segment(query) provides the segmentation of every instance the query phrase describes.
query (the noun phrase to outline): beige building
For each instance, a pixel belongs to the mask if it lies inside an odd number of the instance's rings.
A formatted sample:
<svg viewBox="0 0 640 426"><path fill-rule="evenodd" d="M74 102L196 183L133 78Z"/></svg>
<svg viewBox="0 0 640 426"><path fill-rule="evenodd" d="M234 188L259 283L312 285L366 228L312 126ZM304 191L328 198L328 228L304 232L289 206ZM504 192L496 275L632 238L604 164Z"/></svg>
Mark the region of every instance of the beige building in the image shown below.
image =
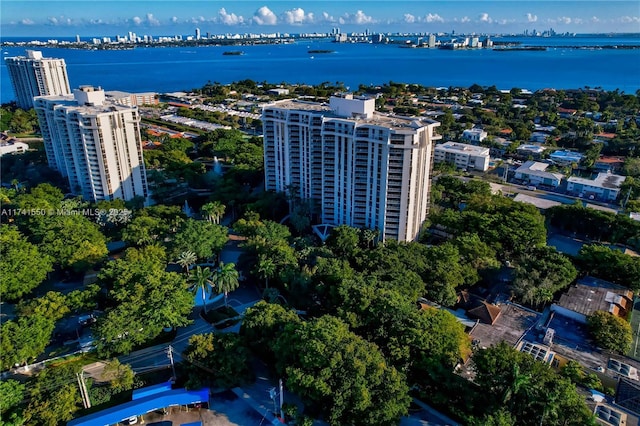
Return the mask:
<svg viewBox="0 0 640 426"><path fill-rule="evenodd" d="M67 95L71 93L67 74L65 61L63 59L43 58L41 51L26 50L26 56L12 57L5 58L5 62L7 66L16 97L17 105L21 108L27 110L31 109L34 104L33 98L37 96L62 95Z"/></svg>
<svg viewBox="0 0 640 426"><path fill-rule="evenodd" d="M348 95L332 96L328 105L292 100L276 102L263 108L265 175L266 190L283 192L294 186L302 199L313 200L322 223L336 225L344 224L355 227L379 229L381 238L403 241L415 241L428 212L433 147L434 141L440 137L435 134L437 122L386 115L374 112L376 100Z"/></svg>
<svg viewBox="0 0 640 426"><path fill-rule="evenodd" d="M36 97L35 108L42 132L49 165L68 179L72 193L83 196L85 200L94 201L120 199L129 200L137 196L147 197L148 193L139 124L140 118L137 108L122 105L106 100L104 91L87 85L74 90L73 96L54 96Z"/></svg>

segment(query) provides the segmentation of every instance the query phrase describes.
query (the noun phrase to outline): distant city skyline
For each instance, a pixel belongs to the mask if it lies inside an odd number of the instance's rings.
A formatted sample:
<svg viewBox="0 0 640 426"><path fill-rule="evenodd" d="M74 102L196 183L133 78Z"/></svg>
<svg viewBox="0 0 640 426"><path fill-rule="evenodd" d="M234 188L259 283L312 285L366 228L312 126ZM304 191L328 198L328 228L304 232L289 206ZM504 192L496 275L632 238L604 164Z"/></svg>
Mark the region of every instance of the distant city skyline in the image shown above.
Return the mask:
<svg viewBox="0 0 640 426"><path fill-rule="evenodd" d="M337 26L344 32L385 32L389 31L410 32L517 33L546 30L552 28L559 33L619 33L640 32L640 4L637 0L605 1L597 0L575 1L505 1L487 0L465 1L312 1L308 0L286 1L158 1L90 0L80 1L58 0L39 1L25 0L3 0L0 4L2 37L39 36L65 37L72 36L95 36L124 34L131 31L141 34L157 35L194 34L197 27L202 34L290 32L288 33L329 32Z"/></svg>

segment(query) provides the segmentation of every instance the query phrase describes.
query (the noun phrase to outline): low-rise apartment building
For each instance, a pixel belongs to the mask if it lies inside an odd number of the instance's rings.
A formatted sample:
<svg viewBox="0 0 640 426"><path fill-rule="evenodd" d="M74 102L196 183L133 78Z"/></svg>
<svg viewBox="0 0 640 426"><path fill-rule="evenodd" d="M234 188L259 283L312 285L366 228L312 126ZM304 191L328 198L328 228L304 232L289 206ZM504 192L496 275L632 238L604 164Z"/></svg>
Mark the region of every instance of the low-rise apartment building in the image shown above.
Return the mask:
<svg viewBox="0 0 640 426"><path fill-rule="evenodd" d="M455 165L457 169L460 169L484 171L488 170L490 158L490 148L453 142L447 142L435 146L434 155L434 163L450 163Z"/></svg>

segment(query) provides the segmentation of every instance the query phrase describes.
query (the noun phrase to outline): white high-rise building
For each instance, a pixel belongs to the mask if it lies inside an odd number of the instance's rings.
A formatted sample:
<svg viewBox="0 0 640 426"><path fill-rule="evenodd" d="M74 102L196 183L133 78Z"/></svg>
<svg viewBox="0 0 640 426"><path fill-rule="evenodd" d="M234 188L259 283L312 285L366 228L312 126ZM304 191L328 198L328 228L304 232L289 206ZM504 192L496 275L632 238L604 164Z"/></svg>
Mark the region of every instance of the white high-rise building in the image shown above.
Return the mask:
<svg viewBox="0 0 640 426"><path fill-rule="evenodd" d="M343 224L363 228L378 229L381 238L402 241L411 241L416 239L428 212L433 148L434 141L440 138L434 131L439 124L435 121L385 115L374 112L376 100L346 95L331 97L329 105L295 100L280 101L263 108L265 176L266 189L282 192L294 187L302 199L311 200L324 224L338 225Z"/></svg>
<svg viewBox="0 0 640 426"><path fill-rule="evenodd" d="M10 57L4 59L6 63L17 100L17 105L21 108L27 110L33 107L33 98L37 96L60 95L67 95L71 93L64 59L43 58L41 51L26 50L26 56Z"/></svg>
<svg viewBox="0 0 640 426"><path fill-rule="evenodd" d="M34 102L43 136L49 166L58 171L68 179L72 193L83 196L85 200L94 201L120 199L129 200L137 196L147 197L148 193L139 123L140 117L137 108L123 105L107 100L102 89L89 86L82 86L69 96L49 96L37 97Z"/></svg>

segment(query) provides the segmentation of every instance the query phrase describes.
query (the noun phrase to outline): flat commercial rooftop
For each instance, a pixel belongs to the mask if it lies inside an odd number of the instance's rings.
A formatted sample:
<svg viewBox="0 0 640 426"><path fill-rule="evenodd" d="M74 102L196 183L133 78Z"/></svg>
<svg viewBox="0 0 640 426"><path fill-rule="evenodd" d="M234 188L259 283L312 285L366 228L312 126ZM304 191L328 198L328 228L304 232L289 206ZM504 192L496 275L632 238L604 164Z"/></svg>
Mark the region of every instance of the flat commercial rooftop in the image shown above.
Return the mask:
<svg viewBox="0 0 640 426"><path fill-rule="evenodd" d="M437 123L436 121L419 118L410 118L393 115L390 115L374 112L372 117L368 118L358 117L358 118L342 116L334 113L328 103L323 103L295 100L281 100L265 106L265 109L273 108L314 112L320 113L326 117L342 119L353 121L359 123L364 123L377 125L381 125L387 127L405 128L409 127L413 128L425 126L429 124Z"/></svg>

